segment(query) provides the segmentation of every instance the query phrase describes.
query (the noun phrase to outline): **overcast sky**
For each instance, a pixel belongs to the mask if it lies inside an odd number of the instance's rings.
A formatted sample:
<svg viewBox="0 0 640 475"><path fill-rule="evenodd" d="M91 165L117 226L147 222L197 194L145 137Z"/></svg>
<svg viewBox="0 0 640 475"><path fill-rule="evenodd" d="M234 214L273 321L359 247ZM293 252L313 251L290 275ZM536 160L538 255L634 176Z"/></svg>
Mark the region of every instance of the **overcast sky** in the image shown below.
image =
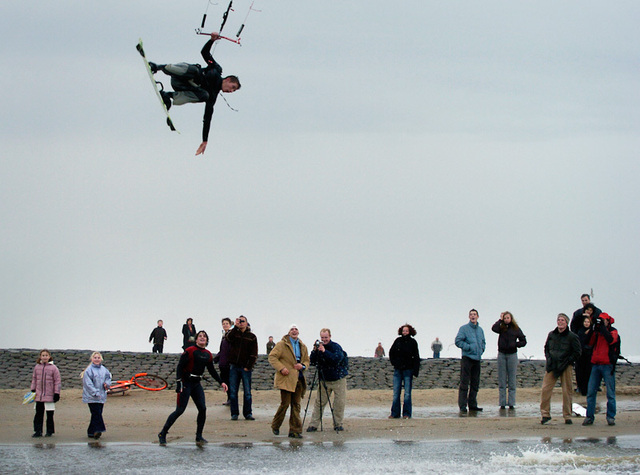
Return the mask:
<svg viewBox="0 0 640 475"><path fill-rule="evenodd" d="M383 1L315 2L256 0L242 35L242 47L222 41L214 51L226 74L239 75L243 89L226 97L235 112L218 99L206 155L193 156L201 140L203 104L188 104L170 110L180 134L168 130L135 45L142 36L149 59L158 62L201 62L199 51L207 38L196 35L207 0L88 2L84 0L47 2L3 1L0 5L2 111L0 185L0 347L145 351L156 320L162 318L170 335L164 351L180 352L182 324L189 316L218 343L221 317L247 315L263 352L268 334L279 339L293 322L299 326L302 340L310 345L325 326L350 355L372 355L378 340L388 350L403 322L415 325L422 356L430 356L430 342L438 335L445 345L443 356L460 356L452 341L471 308L477 308L487 339L486 358L496 356L497 336L489 330L501 311L511 310L530 342L519 355L543 357L543 343L559 312L570 314L580 306L580 295L593 289L595 304L612 315L623 337L622 354L640 355L636 331L640 301L640 59L640 1ZM236 0L224 33L233 36L246 14L249 0ZM205 31L218 30L227 2L210 5Z"/></svg>

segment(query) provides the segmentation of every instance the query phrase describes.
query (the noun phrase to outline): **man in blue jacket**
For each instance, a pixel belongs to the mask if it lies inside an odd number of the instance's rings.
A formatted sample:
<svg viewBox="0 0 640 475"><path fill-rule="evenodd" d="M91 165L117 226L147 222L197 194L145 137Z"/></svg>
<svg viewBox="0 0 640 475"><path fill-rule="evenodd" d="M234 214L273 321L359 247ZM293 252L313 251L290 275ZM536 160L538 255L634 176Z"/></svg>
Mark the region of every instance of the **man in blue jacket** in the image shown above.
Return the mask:
<svg viewBox="0 0 640 475"><path fill-rule="evenodd" d="M316 342L310 356L311 365L316 366L319 379L316 399L310 424L306 432L315 432L320 425L324 408L333 393L333 399L331 405L333 412L335 431L342 431L347 390L346 377L348 373L348 358L346 353L339 344L331 340L331 330L324 327L320 332L320 341Z"/></svg>
<svg viewBox="0 0 640 475"><path fill-rule="evenodd" d="M467 413L467 405L469 411L482 411L482 408L478 407L477 400L477 395L479 388L481 361L481 357L485 350L486 344L484 333L478 323L479 315L476 309L469 310L469 323L461 326L455 339L455 345L462 349L461 372L459 388L458 402L461 414Z"/></svg>

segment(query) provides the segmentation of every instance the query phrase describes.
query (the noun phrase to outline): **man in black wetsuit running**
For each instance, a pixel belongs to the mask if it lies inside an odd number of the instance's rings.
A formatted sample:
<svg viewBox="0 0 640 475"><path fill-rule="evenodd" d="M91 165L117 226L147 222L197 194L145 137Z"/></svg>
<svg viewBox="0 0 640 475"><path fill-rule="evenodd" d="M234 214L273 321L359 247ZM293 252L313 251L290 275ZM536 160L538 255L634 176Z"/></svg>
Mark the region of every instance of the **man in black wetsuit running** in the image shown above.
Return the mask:
<svg viewBox="0 0 640 475"><path fill-rule="evenodd" d="M193 103L206 102L203 122L202 142L195 155L203 154L207 146L209 132L214 106L219 93L232 93L241 88L239 79L235 76L222 77L222 68L213 58L210 51L214 42L220 38L217 33L211 33L211 38L200 51L207 65L204 69L198 64L181 63L171 64L161 64L149 63L152 72L162 71L171 77L171 82L174 92L161 91L160 93L168 110L172 105L181 105L187 103Z"/></svg>
<svg viewBox="0 0 640 475"><path fill-rule="evenodd" d="M202 434L206 419L206 405L204 391L200 382L206 368L210 375L221 385L225 392L228 390L227 384L223 383L215 369L212 355L206 348L210 339L205 331L200 331L196 336L196 345L187 348L182 354L177 367L177 379L176 383L177 401L176 410L168 418L162 430L158 435L160 445L166 445L166 436L170 428L184 412L191 397L198 410L197 420L196 443L207 443Z"/></svg>

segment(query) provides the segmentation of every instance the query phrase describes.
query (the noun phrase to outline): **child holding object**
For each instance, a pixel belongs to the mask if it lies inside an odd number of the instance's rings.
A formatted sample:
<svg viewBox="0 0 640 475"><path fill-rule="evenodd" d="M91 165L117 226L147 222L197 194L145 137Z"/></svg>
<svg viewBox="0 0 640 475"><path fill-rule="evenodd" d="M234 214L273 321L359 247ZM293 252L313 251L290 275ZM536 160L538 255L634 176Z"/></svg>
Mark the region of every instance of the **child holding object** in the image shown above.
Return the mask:
<svg viewBox="0 0 640 475"><path fill-rule="evenodd" d="M34 433L31 437L41 437L43 430L44 415L46 411L46 437L50 437L55 433L54 418L55 403L60 399L61 381L60 373L58 369L54 364L50 352L44 348L40 352L33 371L31 386L31 391L35 393L35 415L33 423L34 427Z"/></svg>
<svg viewBox="0 0 640 475"><path fill-rule="evenodd" d="M103 366L101 353L97 352L93 352L91 356L91 363L81 374L83 382L83 388L82 401L88 404L91 415L90 423L88 427L87 434L89 438L99 439L106 429L102 415L104 404L107 398L107 391L111 384L111 374L107 368Z"/></svg>

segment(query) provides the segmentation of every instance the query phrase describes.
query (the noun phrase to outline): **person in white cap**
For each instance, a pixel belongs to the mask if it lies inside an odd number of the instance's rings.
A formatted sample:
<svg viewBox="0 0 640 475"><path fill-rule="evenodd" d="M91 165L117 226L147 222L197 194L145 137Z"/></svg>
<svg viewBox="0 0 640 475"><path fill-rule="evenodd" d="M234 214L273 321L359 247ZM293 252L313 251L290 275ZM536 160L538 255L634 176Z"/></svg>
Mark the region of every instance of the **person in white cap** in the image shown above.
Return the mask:
<svg viewBox="0 0 640 475"><path fill-rule="evenodd" d="M284 420L288 408L290 407L289 432L289 437L296 438L302 438L302 421L300 417L301 403L306 387L305 371L310 363L307 347L299 338L299 331L296 325L292 324L289 330L269 353L268 360L271 365L276 371L274 381L275 388L280 389L281 402L272 421L271 427L274 435L279 435L279 430Z"/></svg>

